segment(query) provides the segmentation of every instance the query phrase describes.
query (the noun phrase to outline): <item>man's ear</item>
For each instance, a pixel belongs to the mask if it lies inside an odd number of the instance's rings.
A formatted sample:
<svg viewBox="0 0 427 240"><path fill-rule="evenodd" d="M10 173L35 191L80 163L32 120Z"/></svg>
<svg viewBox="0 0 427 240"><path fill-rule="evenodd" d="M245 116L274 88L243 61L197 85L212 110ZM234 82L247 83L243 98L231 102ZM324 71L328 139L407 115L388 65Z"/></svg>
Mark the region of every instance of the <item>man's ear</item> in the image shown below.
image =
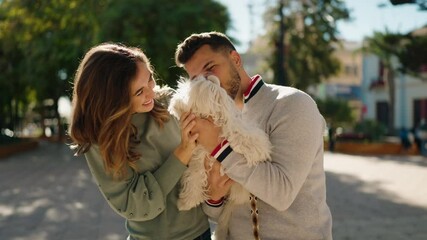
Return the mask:
<svg viewBox="0 0 427 240"><path fill-rule="evenodd" d="M242 65L242 60L240 55L236 50L232 50L230 53L230 56L237 69L239 69Z"/></svg>

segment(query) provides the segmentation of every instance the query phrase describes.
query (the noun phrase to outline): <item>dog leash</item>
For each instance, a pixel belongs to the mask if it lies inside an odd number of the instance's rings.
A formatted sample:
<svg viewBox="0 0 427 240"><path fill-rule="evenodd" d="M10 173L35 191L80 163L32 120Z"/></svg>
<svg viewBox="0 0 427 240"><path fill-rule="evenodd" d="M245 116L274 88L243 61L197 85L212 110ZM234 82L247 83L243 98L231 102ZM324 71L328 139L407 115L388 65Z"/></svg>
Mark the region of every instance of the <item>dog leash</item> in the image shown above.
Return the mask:
<svg viewBox="0 0 427 240"><path fill-rule="evenodd" d="M254 196L251 192L250 197L251 215L252 219L253 231L254 239L256 240L260 240L259 231L258 211L257 204L257 198L258 197Z"/></svg>

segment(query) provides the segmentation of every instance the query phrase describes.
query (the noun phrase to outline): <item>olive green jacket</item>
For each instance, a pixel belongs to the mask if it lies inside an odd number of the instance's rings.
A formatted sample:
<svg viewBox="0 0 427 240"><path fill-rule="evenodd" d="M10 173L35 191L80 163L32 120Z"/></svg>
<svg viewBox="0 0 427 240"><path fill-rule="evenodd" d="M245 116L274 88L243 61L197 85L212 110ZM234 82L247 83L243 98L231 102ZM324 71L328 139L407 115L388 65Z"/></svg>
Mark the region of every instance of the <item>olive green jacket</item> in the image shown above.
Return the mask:
<svg viewBox="0 0 427 240"><path fill-rule="evenodd" d="M111 176L105 173L103 163L98 146L93 145L85 155L90 170L101 192L113 210L126 219L126 227L132 239L166 239L183 240L193 239L205 232L210 227L207 219L200 206L187 211L178 211L177 202L180 186L179 181L186 168L175 156L173 152L180 142L180 130L176 119L172 118L161 129L148 112L133 115L132 122L137 128L139 143L136 150L142 155L137 163L138 173L129 168L127 179L119 181L113 180Z"/></svg>

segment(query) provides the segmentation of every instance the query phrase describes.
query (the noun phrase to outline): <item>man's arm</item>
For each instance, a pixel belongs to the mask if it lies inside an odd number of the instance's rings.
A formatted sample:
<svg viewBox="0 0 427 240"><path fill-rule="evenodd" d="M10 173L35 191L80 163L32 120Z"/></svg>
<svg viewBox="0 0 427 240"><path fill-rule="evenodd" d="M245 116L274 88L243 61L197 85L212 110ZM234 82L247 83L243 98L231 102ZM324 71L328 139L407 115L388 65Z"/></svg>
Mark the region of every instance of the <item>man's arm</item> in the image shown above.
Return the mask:
<svg viewBox="0 0 427 240"><path fill-rule="evenodd" d="M305 94L298 93L291 96L285 101L276 103L275 109L270 117L269 130L268 134L273 147L271 162L264 162L252 167L248 166L243 155L233 151L226 156L222 161L222 165L225 169L225 172L230 178L239 183L246 189L273 207L280 211L286 210L291 205L305 183L315 161L317 155L323 151L323 138L324 122L323 118L318 111L315 102Z"/></svg>
<svg viewBox="0 0 427 240"><path fill-rule="evenodd" d="M293 202L307 180L317 156L323 152L323 142L324 120L320 114L314 101L306 95L301 93L290 95L286 101L277 102L270 118L269 129L268 133L273 147L271 162L264 162L252 167L248 166L245 159L241 154L234 152L230 153L223 161L222 164L228 176L265 202L280 211L286 210Z"/></svg>

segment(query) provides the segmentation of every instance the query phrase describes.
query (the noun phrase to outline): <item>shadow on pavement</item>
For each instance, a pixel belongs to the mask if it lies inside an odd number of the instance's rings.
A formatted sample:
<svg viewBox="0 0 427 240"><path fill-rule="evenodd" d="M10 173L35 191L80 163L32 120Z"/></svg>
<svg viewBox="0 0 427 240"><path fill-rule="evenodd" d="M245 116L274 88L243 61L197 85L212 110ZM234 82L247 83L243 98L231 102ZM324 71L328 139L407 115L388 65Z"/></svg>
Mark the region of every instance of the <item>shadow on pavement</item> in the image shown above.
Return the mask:
<svg viewBox="0 0 427 240"><path fill-rule="evenodd" d="M366 155L348 154L344 154L342 155L346 155L358 157L366 157L374 161L379 161L383 162L386 161L400 164L405 165L410 165L423 167L427 167L427 157L420 155Z"/></svg>
<svg viewBox="0 0 427 240"><path fill-rule="evenodd" d="M427 239L427 205L425 208L410 205L406 203L396 195L390 192L383 190L377 183L373 182L367 183L351 175L339 174L327 172L327 200L333 216L333 232L334 238L339 240L344 239L348 240L363 239Z"/></svg>
<svg viewBox="0 0 427 240"><path fill-rule="evenodd" d="M390 155L388 156L376 156L375 158L379 160L380 161L390 161L401 164L418 166L425 167L427 167L427 157L421 156L422 155L412 156L394 156Z"/></svg>
<svg viewBox="0 0 427 240"><path fill-rule="evenodd" d="M37 150L11 156L0 161L0 239L42 240L100 239L113 240L126 238L124 221L109 208L96 186L93 182L85 161L83 157L74 157L72 152L65 144L41 142Z"/></svg>
<svg viewBox="0 0 427 240"><path fill-rule="evenodd" d="M87 239L117 240L127 238L123 220L111 210L93 182L85 161L83 157L73 157L73 153L66 145L42 141L36 150L14 155L0 161L0 239L17 240L83 240ZM328 202L331 209L334 221L334 239L339 240L392 239L427 239L427 207L411 205L392 192L388 192L381 188L380 183L363 181L353 175L331 172L327 172ZM415 157L410 160L401 160L387 157L387 161L395 161L400 164L411 164L418 166L425 167L425 163ZM379 156L376 161L384 161Z"/></svg>

